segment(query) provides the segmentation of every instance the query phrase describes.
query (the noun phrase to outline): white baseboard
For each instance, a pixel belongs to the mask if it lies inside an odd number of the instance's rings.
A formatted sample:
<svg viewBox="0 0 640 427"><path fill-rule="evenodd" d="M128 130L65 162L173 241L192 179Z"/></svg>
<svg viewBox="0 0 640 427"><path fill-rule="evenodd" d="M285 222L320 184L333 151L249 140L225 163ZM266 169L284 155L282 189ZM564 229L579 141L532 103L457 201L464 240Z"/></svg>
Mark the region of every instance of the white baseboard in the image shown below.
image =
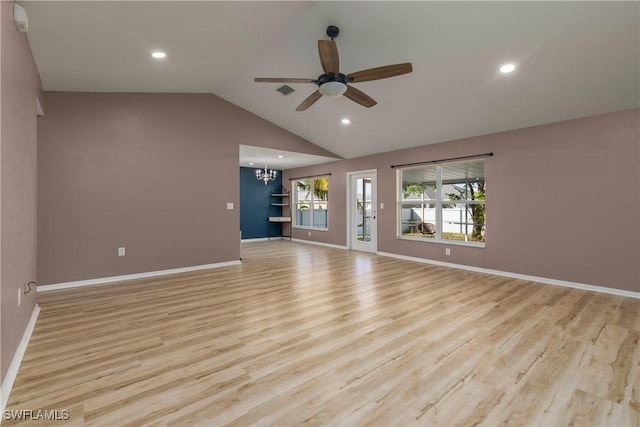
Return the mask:
<svg viewBox="0 0 640 427"><path fill-rule="evenodd" d="M281 240L289 240L289 236L272 236L274 237L259 238L255 238L243 239L242 238L241 243L256 242L266 241Z"/></svg>
<svg viewBox="0 0 640 427"><path fill-rule="evenodd" d="M3 414L8 402L9 396L16 378L23 358L34 329L41 308L36 304L32 312L30 319L24 332L21 340L15 352L7 372L0 388L0 414Z"/></svg>
<svg viewBox="0 0 640 427"><path fill-rule="evenodd" d="M295 242L302 243L310 244L328 247L337 249L341 249L345 250L349 248L348 247L339 245L331 244L320 242L315 241L292 238L291 240Z"/></svg>
<svg viewBox="0 0 640 427"><path fill-rule="evenodd" d="M616 295L635 298L640 298L640 292L631 291L586 284L535 276L471 266L426 259L383 252L378 252L378 255L396 258L410 261L460 269L477 272L513 278L573 288L603 293Z"/></svg>
<svg viewBox="0 0 640 427"><path fill-rule="evenodd" d="M37 286L37 291L40 292L78 287L95 285L154 277L187 272L231 266L241 264L240 260L194 266L149 272L126 275L84 280L79 281L67 282Z"/></svg>

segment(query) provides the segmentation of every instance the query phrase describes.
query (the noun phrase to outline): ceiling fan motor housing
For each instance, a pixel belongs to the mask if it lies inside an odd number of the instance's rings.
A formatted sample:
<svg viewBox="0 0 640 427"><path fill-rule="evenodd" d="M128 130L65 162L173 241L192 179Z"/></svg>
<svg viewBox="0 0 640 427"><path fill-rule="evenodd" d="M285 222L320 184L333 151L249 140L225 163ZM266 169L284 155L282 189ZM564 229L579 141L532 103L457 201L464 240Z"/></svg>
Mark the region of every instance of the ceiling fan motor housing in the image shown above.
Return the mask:
<svg viewBox="0 0 640 427"><path fill-rule="evenodd" d="M320 86L328 82L339 82L345 84L345 85L352 80L344 74L340 73L325 73L318 77L318 79L314 82L319 86Z"/></svg>

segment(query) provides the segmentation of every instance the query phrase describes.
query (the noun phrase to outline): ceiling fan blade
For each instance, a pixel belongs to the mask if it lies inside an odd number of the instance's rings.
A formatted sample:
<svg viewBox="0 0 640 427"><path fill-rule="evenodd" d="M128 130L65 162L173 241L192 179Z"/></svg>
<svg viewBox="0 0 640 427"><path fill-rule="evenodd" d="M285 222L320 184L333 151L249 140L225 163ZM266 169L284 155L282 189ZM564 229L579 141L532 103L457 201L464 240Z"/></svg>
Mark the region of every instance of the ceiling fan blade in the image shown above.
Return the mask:
<svg viewBox="0 0 640 427"><path fill-rule="evenodd" d="M315 82L315 79L293 78L255 78L254 81L257 82L270 82L291 83L311 83Z"/></svg>
<svg viewBox="0 0 640 427"><path fill-rule="evenodd" d="M367 95L361 91L351 86L347 86L347 90L344 94L344 96L361 105L365 107L370 108L377 104L375 100Z"/></svg>
<svg viewBox="0 0 640 427"><path fill-rule="evenodd" d="M296 109L296 111L304 111L307 109L316 102L322 97L322 94L318 91L320 90L316 90L299 105Z"/></svg>
<svg viewBox="0 0 640 427"><path fill-rule="evenodd" d="M412 63L400 63L402 64L397 64L385 66L363 70L349 74L348 77L352 83L364 82L392 77L412 72Z"/></svg>
<svg viewBox="0 0 640 427"><path fill-rule="evenodd" d="M331 40L318 40L318 48L320 60L323 69L325 73L332 73L336 74L339 73L339 60L337 48L335 41Z"/></svg>

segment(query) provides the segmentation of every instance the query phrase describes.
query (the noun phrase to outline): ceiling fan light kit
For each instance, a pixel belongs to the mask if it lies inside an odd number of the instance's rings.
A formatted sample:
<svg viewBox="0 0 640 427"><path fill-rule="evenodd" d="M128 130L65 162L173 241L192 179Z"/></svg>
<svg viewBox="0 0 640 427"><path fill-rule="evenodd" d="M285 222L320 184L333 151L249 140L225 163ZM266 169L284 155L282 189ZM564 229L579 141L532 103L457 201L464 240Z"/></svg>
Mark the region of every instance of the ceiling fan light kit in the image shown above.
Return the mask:
<svg viewBox="0 0 640 427"><path fill-rule="evenodd" d="M412 71L412 63L404 63L372 68L345 75L339 72L339 58L336 44L334 40L340 32L337 26L329 26L325 32L332 40L318 40L318 49L320 60L324 73L316 79L288 78L255 78L254 82L303 83L312 83L317 85L318 89L309 96L297 107L295 111L304 111L324 96L334 98L343 95L349 99L365 107L369 108L377 104L375 100L349 84L382 79L409 73Z"/></svg>
<svg viewBox="0 0 640 427"><path fill-rule="evenodd" d="M347 84L343 83L335 81L336 82L328 82L320 86L319 89L320 93L324 96L333 98L341 96L345 93L347 89Z"/></svg>
<svg viewBox="0 0 640 427"><path fill-rule="evenodd" d="M313 82L319 86L318 90L323 96L332 97L332 98L342 96L347 90L347 84L349 81L348 77L341 73L326 73L318 77L319 78Z"/></svg>

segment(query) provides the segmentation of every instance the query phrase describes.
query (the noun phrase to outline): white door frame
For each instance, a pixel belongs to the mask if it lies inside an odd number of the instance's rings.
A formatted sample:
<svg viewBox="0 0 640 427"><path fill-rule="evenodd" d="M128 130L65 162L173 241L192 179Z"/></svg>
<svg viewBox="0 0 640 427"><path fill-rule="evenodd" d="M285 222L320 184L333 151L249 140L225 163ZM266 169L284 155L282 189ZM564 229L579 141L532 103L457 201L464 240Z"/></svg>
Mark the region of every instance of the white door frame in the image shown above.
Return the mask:
<svg viewBox="0 0 640 427"><path fill-rule="evenodd" d="M346 177L346 183L347 189L346 193L347 219L346 223L347 234L346 239L348 248L352 250L357 250L377 253L377 169L347 172ZM372 214L374 218L372 222L371 235L371 242L362 244L355 241L355 236L353 232L352 215L354 215L354 204L355 194L353 194L353 180L361 175L371 176L372 180Z"/></svg>

